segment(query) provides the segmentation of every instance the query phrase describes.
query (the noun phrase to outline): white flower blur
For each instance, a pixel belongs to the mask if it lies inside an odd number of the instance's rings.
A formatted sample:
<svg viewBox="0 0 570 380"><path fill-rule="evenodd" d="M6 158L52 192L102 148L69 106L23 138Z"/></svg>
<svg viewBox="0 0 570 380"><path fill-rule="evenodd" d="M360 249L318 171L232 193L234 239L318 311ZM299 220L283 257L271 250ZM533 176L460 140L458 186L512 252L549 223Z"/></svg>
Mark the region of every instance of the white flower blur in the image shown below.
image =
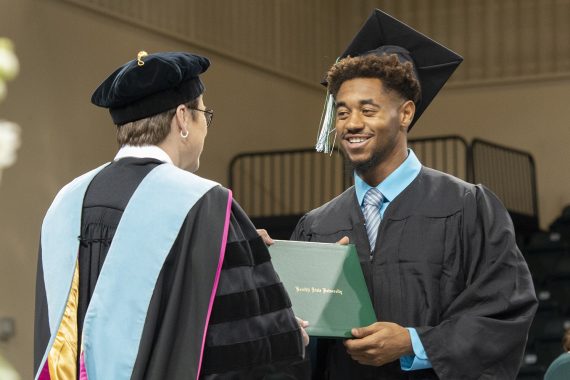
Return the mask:
<svg viewBox="0 0 570 380"><path fill-rule="evenodd" d="M16 159L16 152L20 145L20 129L18 125L14 123L0 120L0 170L7 167L12 165Z"/></svg>
<svg viewBox="0 0 570 380"><path fill-rule="evenodd" d="M0 179L1 181L2 170L7 167L13 165L16 160L16 152L20 145L20 127L16 124L11 122L0 120ZM13 79L19 73L19 63L14 51L12 42L6 38L0 38L0 102L4 100L7 94L7 90L5 81Z"/></svg>
<svg viewBox="0 0 570 380"><path fill-rule="evenodd" d="M20 378L19 374L16 371L10 364L9 362L0 355L0 379L7 380L19 380Z"/></svg>
<svg viewBox="0 0 570 380"><path fill-rule="evenodd" d="M15 78L19 71L19 63L13 49L13 45L9 39L5 38L0 38L0 80L10 80Z"/></svg>

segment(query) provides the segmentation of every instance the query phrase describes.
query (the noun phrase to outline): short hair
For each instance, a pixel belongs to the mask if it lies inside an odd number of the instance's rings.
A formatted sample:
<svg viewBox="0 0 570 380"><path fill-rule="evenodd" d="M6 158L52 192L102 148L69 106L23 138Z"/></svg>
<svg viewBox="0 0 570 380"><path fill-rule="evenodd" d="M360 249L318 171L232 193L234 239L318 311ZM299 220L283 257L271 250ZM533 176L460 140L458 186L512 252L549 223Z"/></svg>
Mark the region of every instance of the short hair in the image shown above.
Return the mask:
<svg viewBox="0 0 570 380"><path fill-rule="evenodd" d="M171 126L171 122L176 112L177 107L149 117L119 125L117 127L117 141L119 146L128 145L134 146L157 145L164 141L170 131ZM198 97L184 105L191 110L192 118L195 119L194 109L198 107Z"/></svg>
<svg viewBox="0 0 570 380"><path fill-rule="evenodd" d="M562 345L565 351L570 351L570 328L567 328L564 333L562 341Z"/></svg>
<svg viewBox="0 0 570 380"><path fill-rule="evenodd" d="M385 88L389 91L396 91L400 96L417 104L421 97L421 90L420 83L415 73L412 62L400 62L396 54L386 54L378 55L370 54L365 56L349 57L345 58L334 64L328 72L327 77L328 87L329 91L335 98L342 84L348 80L358 78L377 78L381 80Z"/></svg>

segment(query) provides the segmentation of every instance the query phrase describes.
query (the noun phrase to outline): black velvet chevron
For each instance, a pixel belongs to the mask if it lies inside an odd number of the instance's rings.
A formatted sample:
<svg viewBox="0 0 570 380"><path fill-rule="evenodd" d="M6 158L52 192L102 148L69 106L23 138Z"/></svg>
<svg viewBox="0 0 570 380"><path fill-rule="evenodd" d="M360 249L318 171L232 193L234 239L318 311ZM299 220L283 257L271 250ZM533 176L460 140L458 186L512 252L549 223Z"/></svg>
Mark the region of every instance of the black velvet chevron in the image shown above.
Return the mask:
<svg viewBox="0 0 570 380"><path fill-rule="evenodd" d="M267 247L261 238L247 228L240 230L230 230L223 266L206 338L206 346L202 368L202 374L207 377L212 374L231 373L234 378L250 378L251 371L263 365L265 370L279 375L291 372L291 366L285 371L267 367L279 362L293 359L291 353L302 351L302 342L299 328L292 313L290 300L279 278L274 272ZM236 208L233 212L240 215Z"/></svg>

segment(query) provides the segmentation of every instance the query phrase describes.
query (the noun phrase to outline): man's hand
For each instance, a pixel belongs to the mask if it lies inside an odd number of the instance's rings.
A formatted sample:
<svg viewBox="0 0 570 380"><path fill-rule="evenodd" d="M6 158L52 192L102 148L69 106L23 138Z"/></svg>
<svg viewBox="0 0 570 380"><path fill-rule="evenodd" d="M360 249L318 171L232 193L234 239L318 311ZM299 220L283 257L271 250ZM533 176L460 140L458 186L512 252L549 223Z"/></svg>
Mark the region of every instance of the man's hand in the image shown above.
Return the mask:
<svg viewBox="0 0 570 380"><path fill-rule="evenodd" d="M268 232L264 229L258 229L256 230L259 236L263 239L264 243L268 246L272 245L274 243L273 239L269 236Z"/></svg>
<svg viewBox="0 0 570 380"><path fill-rule="evenodd" d="M309 344L309 337L306 331L305 332L305 328L309 326L309 322L301 319L298 317L296 317L296 319L301 329L303 343L305 347L306 346Z"/></svg>
<svg viewBox="0 0 570 380"><path fill-rule="evenodd" d="M403 356L413 354L413 350L410 335L407 329L397 324L388 322L377 322L369 326L352 329L352 335L356 338L347 340L344 343L348 353L354 360L361 364L375 366L380 366L398 359Z"/></svg>
<svg viewBox="0 0 570 380"><path fill-rule="evenodd" d="M340 240L335 243L337 244L344 245L348 245L349 243L349 238L346 236L345 236L340 239Z"/></svg>

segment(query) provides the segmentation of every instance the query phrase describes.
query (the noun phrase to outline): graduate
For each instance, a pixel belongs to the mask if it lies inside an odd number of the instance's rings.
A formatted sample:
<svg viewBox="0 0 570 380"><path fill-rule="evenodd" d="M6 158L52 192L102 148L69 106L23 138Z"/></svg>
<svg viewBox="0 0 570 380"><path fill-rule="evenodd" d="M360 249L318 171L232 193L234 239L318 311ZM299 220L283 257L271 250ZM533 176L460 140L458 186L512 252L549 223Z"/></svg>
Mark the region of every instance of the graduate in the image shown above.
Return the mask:
<svg viewBox="0 0 570 380"><path fill-rule="evenodd" d="M498 198L484 186L470 184L452 176L423 166L406 143L409 131L462 60L460 56L381 11L375 10L338 61L330 69L326 79L330 98L323 117L324 126L318 144L318 149L330 151L330 133L336 133L337 143L353 167L355 184L336 198L303 216L292 235L292 240L319 242L346 242L346 238L356 246L370 296L379 322L366 326L354 326L352 340L319 340L315 378L343 379L515 379L522 360L528 332L537 306L537 302L529 270L515 242L515 234L510 217Z"/></svg>
<svg viewBox="0 0 570 380"><path fill-rule="evenodd" d="M204 86L200 78L210 65L207 58L184 52L148 54L140 52L136 58L116 70L94 92L91 102L109 110L117 131L120 148L114 160L75 179L60 191L46 214L42 227L37 277L35 331L35 379L117 380L122 379L211 379L304 378L308 365L301 361L304 349L300 327L292 312L289 298L272 266L266 245L229 191L216 183L193 174L198 168L205 138L214 113L205 107L203 96Z"/></svg>

